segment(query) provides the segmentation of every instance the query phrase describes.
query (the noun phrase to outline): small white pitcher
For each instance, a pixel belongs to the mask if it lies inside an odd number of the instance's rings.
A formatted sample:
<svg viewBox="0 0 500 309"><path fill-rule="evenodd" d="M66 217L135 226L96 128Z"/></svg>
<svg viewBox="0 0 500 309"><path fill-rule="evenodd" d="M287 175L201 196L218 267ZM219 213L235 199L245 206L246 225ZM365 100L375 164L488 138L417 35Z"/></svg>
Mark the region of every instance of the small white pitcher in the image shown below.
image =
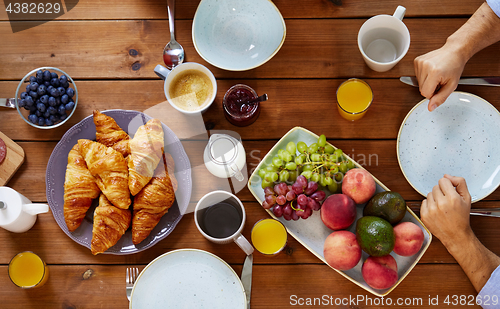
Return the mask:
<svg viewBox="0 0 500 309"><path fill-rule="evenodd" d="M244 180L245 178L241 171L244 167L246 163L246 155L242 143L232 136L225 134L212 134L206 147L204 153L204 163L208 170L215 176L221 178L229 178L234 176L240 182Z"/></svg>
<svg viewBox="0 0 500 309"><path fill-rule="evenodd" d="M0 187L0 227L12 232L19 233L28 231L35 223L37 218L37 214L48 212L49 208L47 204L34 204L27 198L13 189L8 187Z"/></svg>

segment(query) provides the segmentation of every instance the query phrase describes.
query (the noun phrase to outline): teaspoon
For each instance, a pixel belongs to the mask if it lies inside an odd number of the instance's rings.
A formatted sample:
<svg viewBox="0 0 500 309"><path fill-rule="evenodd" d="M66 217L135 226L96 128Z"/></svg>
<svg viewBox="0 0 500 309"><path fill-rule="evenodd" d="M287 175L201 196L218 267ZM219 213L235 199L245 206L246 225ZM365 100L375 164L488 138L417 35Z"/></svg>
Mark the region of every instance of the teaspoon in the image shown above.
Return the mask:
<svg viewBox="0 0 500 309"><path fill-rule="evenodd" d="M175 0L167 0L167 6L169 22L170 36L171 36L170 41L165 47L163 51L163 59L166 66L169 70L178 65L184 62L184 50L182 46L175 40L174 28L175 8Z"/></svg>

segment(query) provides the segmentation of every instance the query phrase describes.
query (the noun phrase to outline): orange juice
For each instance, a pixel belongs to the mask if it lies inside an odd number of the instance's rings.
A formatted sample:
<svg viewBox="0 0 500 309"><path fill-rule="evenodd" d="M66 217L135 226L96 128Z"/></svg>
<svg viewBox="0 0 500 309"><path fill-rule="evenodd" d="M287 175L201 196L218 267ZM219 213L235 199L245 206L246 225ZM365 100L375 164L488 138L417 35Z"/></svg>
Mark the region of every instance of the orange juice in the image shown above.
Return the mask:
<svg viewBox="0 0 500 309"><path fill-rule="evenodd" d="M48 268L41 258L32 252L26 251L28 252L22 252L16 255L11 261L8 268L9 276L13 283L20 287L25 288L30 288L39 286L43 285L46 281L48 277Z"/></svg>
<svg viewBox="0 0 500 309"><path fill-rule="evenodd" d="M359 79L349 79L340 85L337 91L337 105L340 115L344 118L352 121L357 120L363 117L371 103L373 99L373 94L369 85L365 82Z"/></svg>
<svg viewBox="0 0 500 309"><path fill-rule="evenodd" d="M273 255L279 253L285 246L287 242L287 233L286 229L281 222L273 219L264 219L257 222L252 229L251 235L251 239L255 249L264 254L269 255Z"/></svg>

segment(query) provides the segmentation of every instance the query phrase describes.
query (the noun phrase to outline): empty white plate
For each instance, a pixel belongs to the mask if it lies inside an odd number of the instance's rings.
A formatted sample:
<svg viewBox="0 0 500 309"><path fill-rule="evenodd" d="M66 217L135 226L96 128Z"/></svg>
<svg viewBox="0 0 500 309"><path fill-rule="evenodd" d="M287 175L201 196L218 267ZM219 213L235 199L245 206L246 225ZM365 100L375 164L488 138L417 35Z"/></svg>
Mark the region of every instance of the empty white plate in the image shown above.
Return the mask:
<svg viewBox="0 0 500 309"><path fill-rule="evenodd" d="M397 143L397 152L399 164L404 175L412 187L425 197L445 174L464 177L472 198L472 202L479 201L493 192L500 185L500 115L497 109L485 100L473 94L462 92L453 92L445 103L432 112L428 111L427 106L429 101L426 99L417 104L407 115L400 128Z"/></svg>

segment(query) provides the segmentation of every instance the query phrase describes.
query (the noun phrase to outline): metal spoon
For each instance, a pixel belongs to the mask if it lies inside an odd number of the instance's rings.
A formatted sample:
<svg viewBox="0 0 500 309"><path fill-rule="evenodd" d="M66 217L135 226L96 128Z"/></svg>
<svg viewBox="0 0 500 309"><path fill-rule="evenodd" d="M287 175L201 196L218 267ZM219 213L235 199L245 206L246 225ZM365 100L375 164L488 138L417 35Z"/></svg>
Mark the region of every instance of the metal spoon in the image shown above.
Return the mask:
<svg viewBox="0 0 500 309"><path fill-rule="evenodd" d="M266 94L264 94L254 99L250 100L247 102L244 103L248 104L258 102L267 101L268 99L268 95Z"/></svg>
<svg viewBox="0 0 500 309"><path fill-rule="evenodd" d="M175 39L174 29L175 7L175 0L167 0L167 4L169 23L170 34L171 38L169 44L168 42L163 51L163 59L166 66L169 70L178 65L184 62L184 55L185 53L183 48Z"/></svg>

